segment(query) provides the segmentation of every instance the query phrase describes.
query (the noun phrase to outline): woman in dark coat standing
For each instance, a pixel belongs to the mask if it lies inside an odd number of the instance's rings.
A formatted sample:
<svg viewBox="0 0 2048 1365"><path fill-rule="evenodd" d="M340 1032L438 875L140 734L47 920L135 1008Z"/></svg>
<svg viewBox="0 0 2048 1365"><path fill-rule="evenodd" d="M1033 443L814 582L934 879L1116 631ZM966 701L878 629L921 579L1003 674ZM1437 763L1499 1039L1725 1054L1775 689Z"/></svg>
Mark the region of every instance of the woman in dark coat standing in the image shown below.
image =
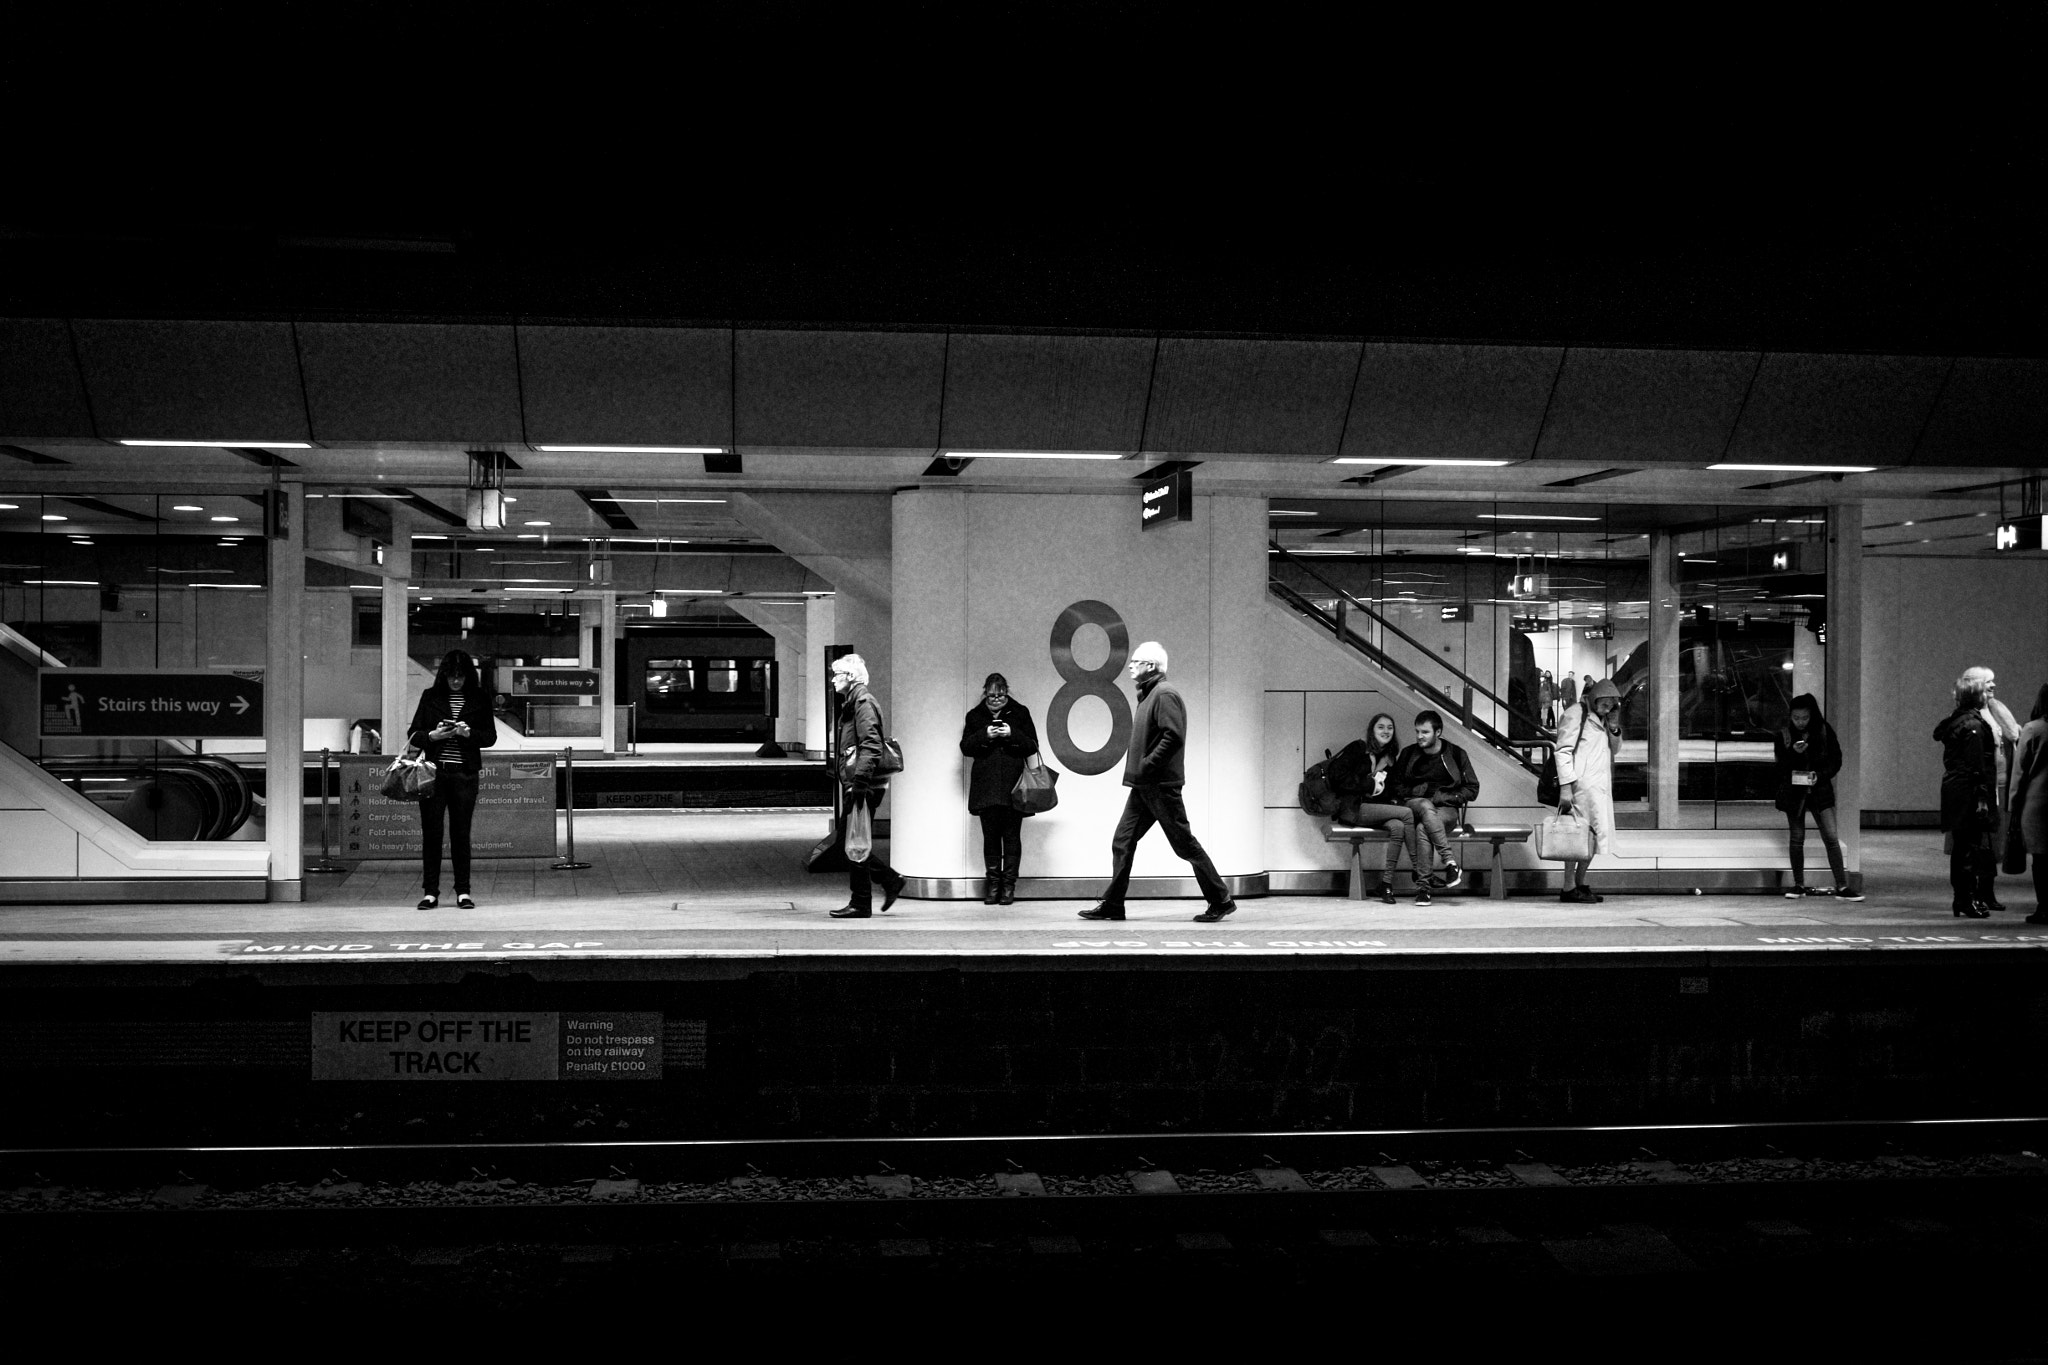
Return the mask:
<svg viewBox="0 0 2048 1365"><path fill-rule="evenodd" d="M1934 729L1933 738L1944 746L1943 773L1940 790L1940 821L1948 846L1954 917L1989 918L1987 862L1994 873L1997 865L1989 859L1990 843L1998 824L1996 735L1981 714L1986 699L1982 684L1966 674L1957 682L1955 710Z"/></svg>
<svg viewBox="0 0 2048 1365"><path fill-rule="evenodd" d="M2032 858L2032 880L2037 907L2025 922L2037 925L2048 924L2048 685L2041 687L2029 721L2022 730L2014 762L2005 838L2004 871L2015 876L2026 870L2027 858Z"/></svg>
<svg viewBox="0 0 2048 1365"><path fill-rule="evenodd" d="M965 714L960 751L972 759L968 799L968 811L981 819L986 877L984 904L1012 904L1021 858L1021 823L1026 814L1012 806L1011 795L1030 758L1038 752L1038 739L1030 710L1010 696L1007 680L1001 673L991 673L985 681L982 700Z"/></svg>
<svg viewBox="0 0 2048 1365"><path fill-rule="evenodd" d="M1824 719L1818 700L1811 694L1802 694L1791 701L1787 725L1773 736L1776 771L1776 807L1788 817L1789 852L1794 884L1785 892L1787 898L1830 894L1842 900L1863 900L1848 882L1835 816L1836 796L1832 781L1843 766L1843 753L1836 733ZM1819 828L1834 880L1833 892L1807 887L1804 881L1805 820L1809 813Z"/></svg>
<svg viewBox="0 0 2048 1365"><path fill-rule="evenodd" d="M435 682L424 691L408 730L409 742L438 765L433 795L420 803L423 826L423 895L415 908L432 911L438 904L444 819L447 827L457 905L462 909L476 908L471 895L471 827L479 790L482 749L496 745L497 733L490 698L484 693L474 660L464 650L449 650L439 665Z"/></svg>

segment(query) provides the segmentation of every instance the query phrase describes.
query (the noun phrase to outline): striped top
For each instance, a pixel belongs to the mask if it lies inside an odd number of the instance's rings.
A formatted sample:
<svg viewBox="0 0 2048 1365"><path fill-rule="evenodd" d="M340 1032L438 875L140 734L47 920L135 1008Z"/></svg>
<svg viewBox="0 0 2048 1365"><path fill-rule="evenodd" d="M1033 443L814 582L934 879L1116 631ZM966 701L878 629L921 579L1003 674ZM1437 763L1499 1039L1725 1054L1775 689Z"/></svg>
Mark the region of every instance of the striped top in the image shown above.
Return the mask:
<svg viewBox="0 0 2048 1365"><path fill-rule="evenodd" d="M442 741L435 756L439 763L460 766L462 759L459 736L450 736ZM450 722L460 721L466 699L466 693L450 689L447 695Z"/></svg>

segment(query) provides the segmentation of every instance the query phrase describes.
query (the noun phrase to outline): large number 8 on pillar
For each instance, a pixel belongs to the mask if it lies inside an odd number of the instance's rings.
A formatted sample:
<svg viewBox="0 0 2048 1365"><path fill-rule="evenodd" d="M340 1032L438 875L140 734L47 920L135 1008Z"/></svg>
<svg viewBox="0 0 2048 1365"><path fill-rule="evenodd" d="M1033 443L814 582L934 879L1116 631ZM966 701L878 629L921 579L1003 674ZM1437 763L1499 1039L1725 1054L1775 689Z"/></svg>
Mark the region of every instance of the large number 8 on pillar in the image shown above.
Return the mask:
<svg viewBox="0 0 2048 1365"><path fill-rule="evenodd" d="M1064 682L1053 698L1046 718L1046 732L1054 755L1069 772L1089 776L1107 771L1122 762L1128 749L1133 723L1129 701L1115 683L1130 654L1129 632L1119 613L1103 602L1086 600L1069 605L1056 620L1050 639L1051 662ZM1111 716L1111 734L1102 747L1088 751L1079 750L1070 733L1070 714L1077 701L1090 696L1102 699ZM1109 655L1097 668L1084 669L1075 661L1072 648L1076 631L1087 623L1099 626L1109 635Z"/></svg>

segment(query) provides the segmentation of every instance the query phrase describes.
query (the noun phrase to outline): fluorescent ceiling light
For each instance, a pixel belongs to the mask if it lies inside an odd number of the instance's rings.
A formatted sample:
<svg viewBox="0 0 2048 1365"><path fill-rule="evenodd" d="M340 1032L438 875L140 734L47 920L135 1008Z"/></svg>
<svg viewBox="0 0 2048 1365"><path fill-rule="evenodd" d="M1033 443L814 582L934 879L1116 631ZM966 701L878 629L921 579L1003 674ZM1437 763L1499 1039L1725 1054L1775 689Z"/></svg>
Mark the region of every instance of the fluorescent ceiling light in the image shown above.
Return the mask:
<svg viewBox="0 0 2048 1365"><path fill-rule="evenodd" d="M35 586L98 586L98 580L24 580L25 584Z"/></svg>
<svg viewBox="0 0 2048 1365"><path fill-rule="evenodd" d="M229 515L216 515L210 517L209 520L216 523L234 523L239 521L240 517Z"/></svg>
<svg viewBox="0 0 2048 1365"><path fill-rule="evenodd" d="M1312 511L1285 509L1269 509L1269 515L1276 516L1316 516L1320 514Z"/></svg>
<svg viewBox="0 0 2048 1365"><path fill-rule="evenodd" d="M309 441L214 440L120 439L119 444L130 447L164 447L229 448L237 447L267 449L313 449Z"/></svg>
<svg viewBox="0 0 2048 1365"><path fill-rule="evenodd" d="M1822 473L1861 473L1874 472L1878 467L1871 466L1764 463L1716 463L1706 466L1709 470L1755 472Z"/></svg>
<svg viewBox="0 0 2048 1365"><path fill-rule="evenodd" d="M805 605L801 600L768 600L762 599L757 601L757 605L778 606L794 606Z"/></svg>
<svg viewBox="0 0 2048 1365"><path fill-rule="evenodd" d="M566 594L572 590L568 588L544 588L522 587L510 587L502 590L509 593Z"/></svg>
<svg viewBox="0 0 2048 1365"><path fill-rule="evenodd" d="M189 504L181 504L173 506L172 510L180 512L199 512L204 510L202 506Z"/></svg>
<svg viewBox="0 0 2048 1365"><path fill-rule="evenodd" d="M618 504L670 505L689 504L724 505L728 500L721 498L635 498L599 497L591 501Z"/></svg>
<svg viewBox="0 0 2048 1365"><path fill-rule="evenodd" d="M1126 459L1125 454L1118 452L1038 451L958 450L949 450L943 453L948 458L975 459L1030 459L1110 461Z"/></svg>
<svg viewBox="0 0 2048 1365"><path fill-rule="evenodd" d="M446 535L438 534L414 533L412 538L416 540L446 540L450 538Z"/></svg>
<svg viewBox="0 0 2048 1365"><path fill-rule="evenodd" d="M542 527L551 526L551 521L547 520L528 520L522 524L532 527Z"/></svg>
<svg viewBox="0 0 2048 1365"><path fill-rule="evenodd" d="M1600 518L1589 516L1534 514L1477 514L1478 519L1492 520L1541 521L1592 522L1600 520Z"/></svg>
<svg viewBox="0 0 2048 1365"><path fill-rule="evenodd" d="M259 589L264 585L251 583L194 583L187 586L197 589L201 588L210 589Z"/></svg>
<svg viewBox="0 0 2048 1365"><path fill-rule="evenodd" d="M1434 458L1419 457L1391 458L1338 457L1329 462L1336 464L1388 466L1394 465L1500 467L1510 465L1513 461L1500 459Z"/></svg>
<svg viewBox="0 0 2048 1365"><path fill-rule="evenodd" d="M721 595L724 590L698 589L663 589L657 590L660 595Z"/></svg>
<svg viewBox="0 0 2048 1365"><path fill-rule="evenodd" d="M0 502L0 510L19 510L19 504L11 503Z"/></svg>
<svg viewBox="0 0 2048 1365"><path fill-rule="evenodd" d="M704 455L725 453L725 447L641 445L547 444L534 446L537 451L551 453L604 453L693 454Z"/></svg>
<svg viewBox="0 0 2048 1365"><path fill-rule="evenodd" d="M68 520L68 517L57 514L42 514L41 520L48 522L64 522Z"/></svg>

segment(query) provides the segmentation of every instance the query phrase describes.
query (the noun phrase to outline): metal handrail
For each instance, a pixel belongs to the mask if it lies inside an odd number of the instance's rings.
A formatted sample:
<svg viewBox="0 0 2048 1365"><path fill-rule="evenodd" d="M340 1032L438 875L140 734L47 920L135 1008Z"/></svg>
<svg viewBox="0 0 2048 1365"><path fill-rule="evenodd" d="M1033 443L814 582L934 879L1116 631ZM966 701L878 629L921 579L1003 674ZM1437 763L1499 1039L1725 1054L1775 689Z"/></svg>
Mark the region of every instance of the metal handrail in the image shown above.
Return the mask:
<svg viewBox="0 0 2048 1365"><path fill-rule="evenodd" d="M1463 724L1499 749L1512 752L1518 747L1541 747L1551 742L1542 738L1520 740L1512 738L1472 714L1471 697L1482 696L1511 716L1520 718L1540 732L1546 729L1539 717L1515 707L1478 680L1449 662L1437 660L1431 649L1351 593L1318 574L1275 542L1270 547L1273 553L1338 596L1348 609L1356 610L1420 652L1462 684L1466 695L1462 703L1378 646L1352 635L1343 613L1326 613L1292 585L1270 579L1271 586L1293 602L1297 610L1314 616L1332 629L1333 634L1438 704L1457 714ZM1517 752L1516 761L1531 772L1540 772L1540 766Z"/></svg>

